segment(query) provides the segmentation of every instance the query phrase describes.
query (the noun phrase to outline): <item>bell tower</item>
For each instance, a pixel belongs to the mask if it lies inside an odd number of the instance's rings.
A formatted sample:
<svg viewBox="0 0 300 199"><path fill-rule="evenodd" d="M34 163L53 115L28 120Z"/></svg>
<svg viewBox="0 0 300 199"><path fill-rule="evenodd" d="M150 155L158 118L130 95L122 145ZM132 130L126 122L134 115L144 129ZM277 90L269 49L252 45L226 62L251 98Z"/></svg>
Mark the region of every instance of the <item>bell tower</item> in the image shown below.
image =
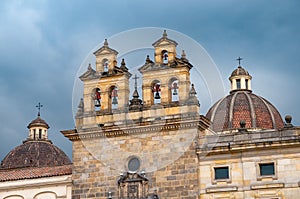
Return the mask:
<svg viewBox="0 0 300 199"><path fill-rule="evenodd" d="M188 100L191 86L190 79L190 75L189 70L193 67L186 58L185 52L183 51L181 56L179 59L176 55L176 50L177 42L172 40L168 38L165 29L162 36L162 37L152 44L155 52L154 57L154 61L150 60L149 56L147 56L145 64L139 69L143 76L143 95L144 105L149 106L156 104L166 105L171 104L184 104Z"/></svg>
<svg viewBox="0 0 300 199"><path fill-rule="evenodd" d="M96 57L96 71L92 68L91 64L87 67L87 71L79 77L84 84L84 88L83 101L80 102L79 109L80 109L76 116L78 126L94 126L100 123L106 122L107 119L103 120L103 118L94 116L107 115L120 112L124 112L128 105L129 93L129 79L131 75L128 71L124 59L122 61L120 66L117 66L117 56L118 52L108 46L108 42L106 38L104 44L104 45L93 53Z"/></svg>

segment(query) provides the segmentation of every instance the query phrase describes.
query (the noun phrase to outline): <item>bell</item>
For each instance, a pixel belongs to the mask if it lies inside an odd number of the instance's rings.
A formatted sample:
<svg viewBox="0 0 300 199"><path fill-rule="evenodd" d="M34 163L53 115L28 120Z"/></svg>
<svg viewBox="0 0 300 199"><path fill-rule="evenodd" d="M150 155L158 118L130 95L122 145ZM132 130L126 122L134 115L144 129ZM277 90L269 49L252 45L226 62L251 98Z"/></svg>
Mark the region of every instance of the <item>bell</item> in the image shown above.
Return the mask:
<svg viewBox="0 0 300 199"><path fill-rule="evenodd" d="M100 100L95 100L95 105L96 107L100 107L101 105Z"/></svg>
<svg viewBox="0 0 300 199"><path fill-rule="evenodd" d="M159 93L158 90L155 94L155 99L160 99L161 98Z"/></svg>
<svg viewBox="0 0 300 199"><path fill-rule="evenodd" d="M178 89L174 88L173 93L173 95L178 95L177 90Z"/></svg>
<svg viewBox="0 0 300 199"><path fill-rule="evenodd" d="M117 100L116 96L114 96L112 102L113 106L114 105L118 104L118 100Z"/></svg>

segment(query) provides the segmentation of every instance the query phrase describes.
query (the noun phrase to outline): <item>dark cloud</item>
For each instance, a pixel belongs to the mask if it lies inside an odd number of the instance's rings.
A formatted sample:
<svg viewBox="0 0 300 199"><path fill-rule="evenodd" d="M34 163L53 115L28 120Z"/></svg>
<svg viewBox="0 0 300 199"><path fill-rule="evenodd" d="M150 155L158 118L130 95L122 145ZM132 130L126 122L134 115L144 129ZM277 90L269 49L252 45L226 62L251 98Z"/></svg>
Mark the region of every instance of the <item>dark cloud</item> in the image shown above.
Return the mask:
<svg viewBox="0 0 300 199"><path fill-rule="evenodd" d="M50 138L70 155L71 151L71 143L58 132L63 129L69 129L74 127L72 112L72 92L75 75L81 63L90 51L105 38L122 31L139 27L163 27L179 31L191 37L200 43L209 53L219 68L226 86L229 90L228 76L238 63L234 60L238 56L244 57L243 64L253 76L253 91L274 103L282 114L293 114L295 124L300 124L300 111L296 106L300 99L298 92L299 79L300 47L299 1L295 0L282 1L278 0L269 1L265 0L247 1L232 0L226 1L221 0L209 1L190 0L186 1L140 1L136 0L124 1L46 1L12 1L8 0L0 2L0 44L0 111L1 159L10 150L27 138L27 124L37 116L35 106L39 101L44 105L42 116L50 125ZM208 107L202 107L204 115Z"/></svg>

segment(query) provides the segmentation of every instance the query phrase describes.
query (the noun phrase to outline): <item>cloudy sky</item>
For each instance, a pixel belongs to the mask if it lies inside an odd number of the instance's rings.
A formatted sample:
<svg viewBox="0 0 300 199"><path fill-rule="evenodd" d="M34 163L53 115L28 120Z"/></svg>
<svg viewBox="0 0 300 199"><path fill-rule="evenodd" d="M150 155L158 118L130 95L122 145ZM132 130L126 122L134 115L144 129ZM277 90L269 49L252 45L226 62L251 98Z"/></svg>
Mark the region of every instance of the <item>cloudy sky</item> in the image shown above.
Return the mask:
<svg viewBox="0 0 300 199"><path fill-rule="evenodd" d="M146 1L132 0L112 1L80 0L64 0L60 1L44 0L39 1L21 0L2 0L0 4L0 109L0 156L1 160L12 149L18 145L27 138L27 124L37 116L36 104L40 101L44 106L40 114L50 124L49 137L53 142L71 156L71 143L60 134L60 130L75 128L72 113L72 91L77 72L87 54L106 38L130 29L146 27L158 27L178 31L190 37L203 46L213 60L220 72L227 93L229 89L228 76L237 67L236 57L240 56L244 58L242 64L250 73L253 77L253 92L264 97L273 103L283 116L291 113L294 125L300 125L300 110L299 106L300 98L299 88L300 62L300 14L299 10L300 4L299 0L209 0L205 1L197 0L177 1L166 0L162 1L156 0ZM203 103L201 109L204 115L208 109L210 105ZM199 101L205 101L198 92Z"/></svg>

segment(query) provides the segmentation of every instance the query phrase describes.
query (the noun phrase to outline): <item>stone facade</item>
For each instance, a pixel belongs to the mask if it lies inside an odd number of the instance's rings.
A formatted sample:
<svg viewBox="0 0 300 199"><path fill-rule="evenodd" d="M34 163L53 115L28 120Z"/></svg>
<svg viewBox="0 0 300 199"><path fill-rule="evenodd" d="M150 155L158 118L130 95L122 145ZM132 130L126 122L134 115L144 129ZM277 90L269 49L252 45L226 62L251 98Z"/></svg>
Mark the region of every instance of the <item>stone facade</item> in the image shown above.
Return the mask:
<svg viewBox="0 0 300 199"><path fill-rule="evenodd" d="M266 198L295 199L300 196L299 180L300 172L300 147L299 138L300 128L295 128L291 129L287 128L279 131L274 131L242 132L237 132L230 134L218 136L207 136L203 138L207 144L208 152L205 147L198 149L197 153L199 156L199 165L201 184L200 198L208 199L215 198ZM225 166L229 168L229 178L222 180L215 180L214 175L214 167L223 167ZM274 163L274 174L265 176L260 175L259 165L266 163Z"/></svg>
<svg viewBox="0 0 300 199"><path fill-rule="evenodd" d="M0 184L0 198L5 199L45 199L43 198L52 199L71 199L71 193L72 187L71 174L67 175L50 177L43 177L32 179L14 180L2 182Z"/></svg>

